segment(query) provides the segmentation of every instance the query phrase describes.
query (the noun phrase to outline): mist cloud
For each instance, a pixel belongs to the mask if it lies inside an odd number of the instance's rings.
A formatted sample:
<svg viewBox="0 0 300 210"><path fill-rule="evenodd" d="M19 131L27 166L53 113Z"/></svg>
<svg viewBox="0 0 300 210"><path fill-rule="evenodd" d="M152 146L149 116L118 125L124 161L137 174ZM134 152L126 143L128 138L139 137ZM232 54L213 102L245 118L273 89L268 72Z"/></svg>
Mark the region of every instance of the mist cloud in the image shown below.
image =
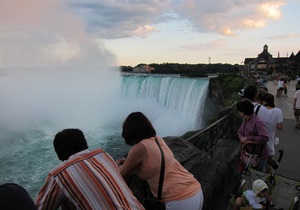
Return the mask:
<svg viewBox="0 0 300 210"><path fill-rule="evenodd" d="M115 59L113 55L102 47L101 49L98 43L85 32L84 26L82 20L73 13L59 0L44 1L34 0L29 0L22 4L16 0L5 0L0 2L0 67L42 67L72 67L82 65L86 67L106 66L113 63Z"/></svg>

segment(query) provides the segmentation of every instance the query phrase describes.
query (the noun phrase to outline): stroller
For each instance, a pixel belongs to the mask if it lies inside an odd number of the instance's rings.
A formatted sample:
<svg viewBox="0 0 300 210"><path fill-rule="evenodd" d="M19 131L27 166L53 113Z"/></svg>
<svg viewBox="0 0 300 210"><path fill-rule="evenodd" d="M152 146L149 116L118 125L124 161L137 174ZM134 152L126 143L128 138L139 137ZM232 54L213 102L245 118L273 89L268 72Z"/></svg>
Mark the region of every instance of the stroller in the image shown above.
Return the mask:
<svg viewBox="0 0 300 210"><path fill-rule="evenodd" d="M246 173L249 167L254 168L258 166L260 161L261 156L263 149L263 145L259 145L253 142L250 142L245 145L241 145L240 160L239 164L238 165L238 172L239 174L243 174Z"/></svg>
<svg viewBox="0 0 300 210"><path fill-rule="evenodd" d="M274 171L270 174L261 172L249 167L251 160L248 161L245 167L242 175L239 182L239 186L235 189L231 197L227 210L232 210L234 205L235 197L240 196L242 192L246 190L251 188L253 181L260 179L265 181L269 188L269 193L272 198L272 203L267 202L266 209L273 210L300 210L299 202L300 198L300 180L295 180L276 174L276 171L278 168L283 155L283 151L279 149L279 157L277 162L272 165ZM239 209L253 209L250 207L242 207ZM254 156L250 154L249 159Z"/></svg>

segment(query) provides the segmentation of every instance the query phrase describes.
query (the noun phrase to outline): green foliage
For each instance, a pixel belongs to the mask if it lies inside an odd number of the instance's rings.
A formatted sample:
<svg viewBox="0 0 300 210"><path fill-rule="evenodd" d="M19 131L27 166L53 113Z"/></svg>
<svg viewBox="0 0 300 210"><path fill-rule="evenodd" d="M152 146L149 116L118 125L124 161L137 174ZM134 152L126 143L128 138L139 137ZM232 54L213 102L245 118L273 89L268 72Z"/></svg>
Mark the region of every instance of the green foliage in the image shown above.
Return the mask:
<svg viewBox="0 0 300 210"><path fill-rule="evenodd" d="M132 72L133 70L134 69L130 66L121 66L121 72Z"/></svg>
<svg viewBox="0 0 300 210"><path fill-rule="evenodd" d="M237 93L242 89L244 88L245 83L245 79L238 76L239 75L233 74L228 74L226 75L222 74L217 76L219 77L215 78L217 79L219 84L221 88L223 98L225 106L227 106L231 105L236 101L240 99L240 97Z"/></svg>
<svg viewBox="0 0 300 210"><path fill-rule="evenodd" d="M153 63L148 66L153 67L154 67L155 70L151 73L160 74L190 74L194 75L194 76L198 74L202 75L210 73L210 74L221 73L231 73L235 74L237 73L239 69L239 65L223 64L190 64L168 63L163 63L161 64ZM121 69L122 72L127 72L132 71L133 67L126 66L122 66ZM138 66L147 65L143 63L142 63L137 65L138 68Z"/></svg>
<svg viewBox="0 0 300 210"><path fill-rule="evenodd" d="M231 77L227 77L221 85L222 91L225 93L229 93L229 94L238 92L239 90L243 88L244 84L244 79L236 77L235 78ZM229 96L228 94L227 96Z"/></svg>

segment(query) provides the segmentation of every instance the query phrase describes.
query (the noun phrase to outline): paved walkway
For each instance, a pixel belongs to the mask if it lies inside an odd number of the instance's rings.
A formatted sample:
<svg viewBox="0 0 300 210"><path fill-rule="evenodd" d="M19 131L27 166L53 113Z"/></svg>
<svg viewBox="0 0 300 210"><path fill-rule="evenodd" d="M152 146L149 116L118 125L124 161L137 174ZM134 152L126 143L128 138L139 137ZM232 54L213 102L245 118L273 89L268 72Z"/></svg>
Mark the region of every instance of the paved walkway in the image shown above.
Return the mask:
<svg viewBox="0 0 300 210"><path fill-rule="evenodd" d="M289 82L287 89L288 89L288 98L281 98L275 97L275 106L281 109L283 114L284 121L283 122L283 130L280 131L278 130L276 135L278 136L280 140L279 144L275 146L276 152L275 159L279 158L278 157L278 150L282 149L284 153L283 154L283 158L277 171L275 172L278 174L293 179L300 180L300 129L295 129L295 119L293 115L293 97L295 89L296 80ZM273 82L269 81L267 85L269 93L276 95L277 87Z"/></svg>

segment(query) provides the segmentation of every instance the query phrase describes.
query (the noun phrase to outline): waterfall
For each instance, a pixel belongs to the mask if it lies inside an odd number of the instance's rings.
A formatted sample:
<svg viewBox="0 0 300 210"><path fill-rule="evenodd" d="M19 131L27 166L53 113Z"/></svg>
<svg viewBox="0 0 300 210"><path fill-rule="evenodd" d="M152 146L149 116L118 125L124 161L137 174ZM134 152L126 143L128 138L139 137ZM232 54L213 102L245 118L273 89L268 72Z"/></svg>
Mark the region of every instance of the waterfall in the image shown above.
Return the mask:
<svg viewBox="0 0 300 210"><path fill-rule="evenodd" d="M167 76L123 76L121 88L123 98L132 101L144 101L145 104L141 106L146 106L147 101L158 104L155 109L151 108L151 115L155 115L156 111L160 113L157 116L161 115L161 109L166 109L164 113L172 113L172 116L176 115L176 121L181 121L176 129L182 131L194 130L202 128L205 124L206 120L202 117L207 96L209 80L208 79L186 78ZM173 116L169 119L165 119L163 122L169 126L173 124ZM163 126L162 122L159 126ZM167 117L168 115L163 116Z"/></svg>

